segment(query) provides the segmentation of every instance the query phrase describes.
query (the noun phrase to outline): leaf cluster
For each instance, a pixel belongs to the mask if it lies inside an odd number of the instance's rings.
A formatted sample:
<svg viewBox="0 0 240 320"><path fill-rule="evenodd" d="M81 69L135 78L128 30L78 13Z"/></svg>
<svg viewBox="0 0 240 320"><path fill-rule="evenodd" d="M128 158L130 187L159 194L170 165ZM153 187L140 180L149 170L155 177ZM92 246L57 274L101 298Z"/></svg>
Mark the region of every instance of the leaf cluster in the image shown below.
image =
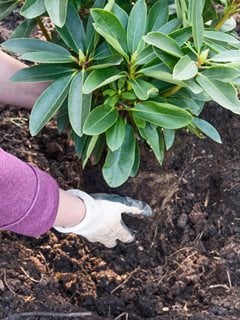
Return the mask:
<svg viewBox="0 0 240 320"><path fill-rule="evenodd" d="M233 14L239 11L239 1L219 1L222 9L217 11L211 0L180 0L170 1L166 0L148 1L143 0L131 1L98 0L94 1L66 0L36 0L10 1L0 1L0 18L4 17L13 9L19 8L20 14L26 18L9 40L1 44L4 50L19 55L21 59L32 62L33 66L19 71L12 77L12 81L50 81L51 83L35 103L30 118L30 133L36 136L51 118L56 117L59 130L70 129L77 153L85 166L89 159L94 163L105 157L102 169L105 180L112 187L121 186L128 178L136 175L140 162L139 142L145 140L161 165L166 151L174 145L176 130L185 128L200 138L208 137L221 144L220 135L212 125L199 117L207 100L212 100L235 113L240 115L240 103L238 98L240 59L240 43L234 31L235 25L231 24ZM45 15L49 15L56 27L50 35L45 29L48 42L28 37L33 27Z"/></svg>

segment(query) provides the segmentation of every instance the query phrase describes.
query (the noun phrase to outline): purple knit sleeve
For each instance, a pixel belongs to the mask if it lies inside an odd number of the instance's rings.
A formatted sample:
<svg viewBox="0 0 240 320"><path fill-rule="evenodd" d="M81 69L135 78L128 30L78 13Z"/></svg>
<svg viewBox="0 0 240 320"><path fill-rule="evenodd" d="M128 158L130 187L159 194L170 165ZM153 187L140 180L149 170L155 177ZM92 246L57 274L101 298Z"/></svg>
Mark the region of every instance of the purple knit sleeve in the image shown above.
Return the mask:
<svg viewBox="0 0 240 320"><path fill-rule="evenodd" d="M0 229L4 229L28 236L38 236L46 232L52 227L56 217L59 201L59 189L55 180L48 174L30 165L7 153L0 148Z"/></svg>

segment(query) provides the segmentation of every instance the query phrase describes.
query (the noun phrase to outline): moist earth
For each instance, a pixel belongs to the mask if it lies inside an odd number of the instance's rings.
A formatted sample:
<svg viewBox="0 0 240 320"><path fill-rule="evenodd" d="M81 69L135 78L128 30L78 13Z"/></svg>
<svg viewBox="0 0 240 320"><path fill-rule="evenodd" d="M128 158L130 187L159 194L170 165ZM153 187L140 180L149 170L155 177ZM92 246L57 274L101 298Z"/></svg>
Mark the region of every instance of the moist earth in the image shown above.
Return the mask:
<svg viewBox="0 0 240 320"><path fill-rule="evenodd" d="M66 134L59 134L53 121L36 137L30 137L28 129L29 112L6 106L0 108L0 146L21 159L30 162L49 173L56 179L62 188L80 188L88 192L110 192L129 196L148 202L153 208L155 214L152 218L140 219L124 216L124 220L136 236L136 241L127 245L119 242L115 248L107 249L99 243L92 244L74 234L64 235L51 230L45 235L38 238L30 238L7 232L0 232L0 319L83 319L140 320L144 319L159 320L189 319L194 320L237 320L240 316L240 215L239 211L240 195L240 117L225 110L211 102L206 107L202 116L218 129L224 142L220 145L208 139L200 140L186 131L178 132L175 145L166 155L163 167L159 166L152 153L145 145L141 146L142 160L139 174L119 188L111 189L104 183L100 165L89 166L82 172L80 161L74 153L74 148ZM0 42L8 35L8 19L4 24L0 25Z"/></svg>

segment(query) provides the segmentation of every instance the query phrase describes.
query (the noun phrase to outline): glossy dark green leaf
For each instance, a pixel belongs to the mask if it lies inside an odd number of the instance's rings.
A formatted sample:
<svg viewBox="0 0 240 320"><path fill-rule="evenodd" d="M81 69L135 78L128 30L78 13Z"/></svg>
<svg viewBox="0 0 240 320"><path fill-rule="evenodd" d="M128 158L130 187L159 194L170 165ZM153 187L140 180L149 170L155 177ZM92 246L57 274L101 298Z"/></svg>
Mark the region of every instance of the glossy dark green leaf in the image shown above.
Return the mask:
<svg viewBox="0 0 240 320"><path fill-rule="evenodd" d="M129 81L131 82L132 88L136 96L141 100L146 100L150 97L153 97L158 95L158 89L150 83L146 81L139 79L133 79Z"/></svg>
<svg viewBox="0 0 240 320"><path fill-rule="evenodd" d="M177 42L180 47L182 46L190 39L192 35L192 31L191 27L187 27L176 30L168 35Z"/></svg>
<svg viewBox="0 0 240 320"><path fill-rule="evenodd" d="M13 0L15 1L5 1L4 3L2 2L0 6L0 21L2 20L16 9L18 4L17 1Z"/></svg>
<svg viewBox="0 0 240 320"><path fill-rule="evenodd" d="M90 73L86 79L84 83L83 89L83 93L87 94L92 92L97 89L105 85L117 80L122 77L123 77L123 75L120 71L113 67L109 67L109 68L104 69L104 72L100 69L95 70Z"/></svg>
<svg viewBox="0 0 240 320"><path fill-rule="evenodd" d="M112 11L118 18L121 22L125 29L127 28L128 20L128 15L118 4L114 3L112 10Z"/></svg>
<svg viewBox="0 0 240 320"><path fill-rule="evenodd" d="M106 147L105 136L104 134L100 135L95 145L91 155L91 164L94 165L98 164L102 157L102 155Z"/></svg>
<svg viewBox="0 0 240 320"><path fill-rule="evenodd" d="M175 130L173 129L166 129L166 127L163 131L164 140L165 142L166 150L169 150L172 146L174 142L175 138Z"/></svg>
<svg viewBox="0 0 240 320"><path fill-rule="evenodd" d="M68 0L45 0L45 5L48 13L51 19L56 26L61 27L64 25L66 18L67 12L67 8Z"/></svg>
<svg viewBox="0 0 240 320"><path fill-rule="evenodd" d="M170 70L174 68L179 59L178 58L167 53L155 47L153 47L153 50L156 55Z"/></svg>
<svg viewBox="0 0 240 320"><path fill-rule="evenodd" d="M237 91L231 83L227 83L217 80L211 80L205 76L201 74L198 75L196 79L199 84L204 90L211 98L213 100L225 108L230 110L235 113L240 114L240 103L238 99L238 96Z"/></svg>
<svg viewBox="0 0 240 320"><path fill-rule="evenodd" d="M84 135L81 137L80 137L75 133L73 131L73 135L72 133L75 149L75 150L79 158L81 158L83 154L83 152L89 139L89 137L85 135Z"/></svg>
<svg viewBox="0 0 240 320"><path fill-rule="evenodd" d="M145 33L146 29L147 19L147 7L145 1L146 0L137 0L137 1L132 8L132 9L129 16L127 30L127 39L128 49L130 53L131 53L135 52L138 47L140 41Z"/></svg>
<svg viewBox="0 0 240 320"><path fill-rule="evenodd" d="M140 166L140 149L138 144L136 141L135 150L135 157L133 166L131 170L130 177L134 177L136 176Z"/></svg>
<svg viewBox="0 0 240 320"><path fill-rule="evenodd" d="M208 78L208 79L215 80L227 81L227 82L232 80L238 77L239 75L240 74L238 69L237 68L229 67L225 65L217 65L219 66L214 66L200 72L202 74Z"/></svg>
<svg viewBox="0 0 240 320"><path fill-rule="evenodd" d="M124 140L125 136L125 130L126 124L122 118L120 117L118 117L116 122L106 131L106 139L107 145L111 151L114 151L118 149L122 144Z"/></svg>
<svg viewBox="0 0 240 320"><path fill-rule="evenodd" d="M92 70L100 69L104 69L112 66L116 66L120 64L123 60L123 58L118 54L114 54L112 55L107 57L101 60L98 60L96 64L94 64L88 68L88 72Z"/></svg>
<svg viewBox="0 0 240 320"><path fill-rule="evenodd" d="M167 34L171 33L175 31L180 27L182 23L182 19L178 18L175 18L169 21L161 27L160 28L158 31L162 33Z"/></svg>
<svg viewBox="0 0 240 320"><path fill-rule="evenodd" d="M74 62L74 59L72 55L70 54L56 53L50 52L40 51L38 52L30 52L26 53L21 56L22 59L34 62L51 64L56 63L70 63Z"/></svg>
<svg viewBox="0 0 240 320"><path fill-rule="evenodd" d="M67 55L71 56L70 52L66 49L56 44L41 40L36 39L24 38L19 38L15 39L11 39L4 42L0 45L6 50L17 54L23 54L33 52L46 52L60 54Z"/></svg>
<svg viewBox="0 0 240 320"><path fill-rule="evenodd" d="M26 0L23 6L20 11L20 14L25 17L25 18L30 19L40 16L46 11L45 4L44 0Z"/></svg>
<svg viewBox="0 0 240 320"><path fill-rule="evenodd" d="M46 124L55 114L59 109L63 103L68 93L70 84L72 79L72 75L70 75L59 79L51 84L41 95L35 103L31 113L30 120L30 132L33 136L39 133L39 132Z"/></svg>
<svg viewBox="0 0 240 320"><path fill-rule="evenodd" d="M141 135L146 141L149 145L153 151L156 157L160 164L162 164L163 158L162 159L162 154L160 146L159 132L157 128L149 123L148 122L144 128L139 128L139 131Z"/></svg>
<svg viewBox="0 0 240 320"><path fill-rule="evenodd" d="M143 65L147 63L153 59L154 57L155 59L155 53L153 51L152 46L149 46L145 47L142 51L138 52L136 59L136 63L134 64L139 65Z"/></svg>
<svg viewBox="0 0 240 320"><path fill-rule="evenodd" d="M66 44L67 46L74 50L77 54L79 53L79 49L85 52L85 33L83 24L77 11L70 3L68 6L66 19L65 23L61 28L57 27L57 30L59 34Z"/></svg>
<svg viewBox="0 0 240 320"><path fill-rule="evenodd" d="M183 53L177 42L167 35L163 33L159 32L151 32L144 36L143 38L145 42L158 48L167 53L176 57L180 57L183 56Z"/></svg>
<svg viewBox="0 0 240 320"><path fill-rule="evenodd" d="M197 118L193 118L193 119L192 123L199 129L207 136L213 140L218 143L222 143L221 137L220 136L218 132L215 128L214 126L213 126L208 122L202 119Z"/></svg>
<svg viewBox="0 0 240 320"><path fill-rule="evenodd" d="M114 151L113 152L109 150L102 170L104 178L110 187L117 187L123 184L127 180L131 173L134 164L135 158L135 145L136 143L134 135L134 131L130 125L126 125L125 139L123 143L120 148Z"/></svg>
<svg viewBox="0 0 240 320"><path fill-rule="evenodd" d="M85 147L82 153L82 156L81 156L83 164L82 163L83 169L86 166L87 162L89 159L96 145L99 138L99 135L95 135L91 137L86 141Z"/></svg>
<svg viewBox="0 0 240 320"><path fill-rule="evenodd" d="M126 33L122 24L117 17L117 16L112 13L102 9L92 9L91 14L94 20L94 27L97 32L102 36L103 36L108 43L118 52L128 60L128 56L127 41Z"/></svg>
<svg viewBox="0 0 240 320"><path fill-rule="evenodd" d="M159 0L154 4L152 5L149 11L148 18L147 17L148 22L148 26L147 28L148 32L153 31L158 31L163 25L167 23L169 14L168 4L168 0Z"/></svg>
<svg viewBox="0 0 240 320"><path fill-rule="evenodd" d="M186 56L181 57L173 69L173 78L177 80L187 80L192 78L195 77L198 72L198 69L196 61L193 61L188 55L184 55Z"/></svg>
<svg viewBox="0 0 240 320"><path fill-rule="evenodd" d="M107 105L100 105L91 111L86 120L84 124L83 129L84 134L91 135L96 135L104 132L108 129L117 121L118 115L117 109Z"/></svg>
<svg viewBox="0 0 240 320"><path fill-rule="evenodd" d="M204 24L202 15L203 7L203 1L201 0L192 0L192 5L191 20L193 37L195 48L196 48L199 53L200 51L202 46L204 35Z"/></svg>
<svg viewBox="0 0 240 320"><path fill-rule="evenodd" d="M90 94L83 94L82 90L83 84L84 74L83 72L79 72L79 73L75 75L71 83L70 90L69 89L68 107L69 119L72 127L75 133L81 137L83 134L83 125L86 119L89 114L91 107L92 95Z"/></svg>
<svg viewBox="0 0 240 320"><path fill-rule="evenodd" d="M86 50L87 52L91 52L95 47L97 43L97 39L100 37L98 36L100 35L96 34L93 24L94 21L91 15L92 14L89 14L87 22L86 31ZM92 8L103 8L105 3L105 0L96 0L93 5Z"/></svg>
<svg viewBox="0 0 240 320"><path fill-rule="evenodd" d="M214 62L240 62L240 50L226 50L224 51L219 53L213 56L212 56L210 60Z"/></svg>
<svg viewBox="0 0 240 320"><path fill-rule="evenodd" d="M138 103L134 109L132 109L137 115L137 117L156 125L164 128L173 129L184 127L190 123L192 119L191 115L188 111L167 103L161 103L153 101L147 101L145 102Z"/></svg>
<svg viewBox="0 0 240 320"><path fill-rule="evenodd" d="M17 26L15 30L11 33L10 38L11 39L16 38L20 38L29 37L31 33L35 27L37 23L37 19L27 19L25 20Z"/></svg>
<svg viewBox="0 0 240 320"><path fill-rule="evenodd" d="M61 77L72 74L76 71L74 69L65 67L60 65L52 65L48 64L50 65L39 65L27 68L22 69L15 73L10 79L11 81L20 82L30 82L49 81L56 80L60 78Z"/></svg>
<svg viewBox="0 0 240 320"><path fill-rule="evenodd" d="M240 43L238 39L233 36L230 35L224 32L213 30L205 30L204 33L204 37L209 39L218 41L227 43L228 44L234 44L239 45Z"/></svg>
<svg viewBox="0 0 240 320"><path fill-rule="evenodd" d="M68 116L68 110L67 112L68 107L67 103L67 99L65 99L65 100L60 108L57 113L56 118L58 132L61 134L62 133L66 130L70 128L70 124Z"/></svg>

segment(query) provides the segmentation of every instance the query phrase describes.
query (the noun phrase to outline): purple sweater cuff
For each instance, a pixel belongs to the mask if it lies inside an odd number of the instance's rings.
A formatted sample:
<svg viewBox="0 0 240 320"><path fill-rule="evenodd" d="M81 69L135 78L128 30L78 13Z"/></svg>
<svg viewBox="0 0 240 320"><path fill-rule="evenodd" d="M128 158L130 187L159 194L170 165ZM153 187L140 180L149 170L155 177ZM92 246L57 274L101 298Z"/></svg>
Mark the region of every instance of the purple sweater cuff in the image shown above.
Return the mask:
<svg viewBox="0 0 240 320"><path fill-rule="evenodd" d="M53 226L57 213L59 202L59 189L55 180L48 174L32 166L25 163L0 149L0 168L1 172L0 185L0 198L1 202L0 211L0 229L4 229L28 236L38 236L48 231Z"/></svg>

